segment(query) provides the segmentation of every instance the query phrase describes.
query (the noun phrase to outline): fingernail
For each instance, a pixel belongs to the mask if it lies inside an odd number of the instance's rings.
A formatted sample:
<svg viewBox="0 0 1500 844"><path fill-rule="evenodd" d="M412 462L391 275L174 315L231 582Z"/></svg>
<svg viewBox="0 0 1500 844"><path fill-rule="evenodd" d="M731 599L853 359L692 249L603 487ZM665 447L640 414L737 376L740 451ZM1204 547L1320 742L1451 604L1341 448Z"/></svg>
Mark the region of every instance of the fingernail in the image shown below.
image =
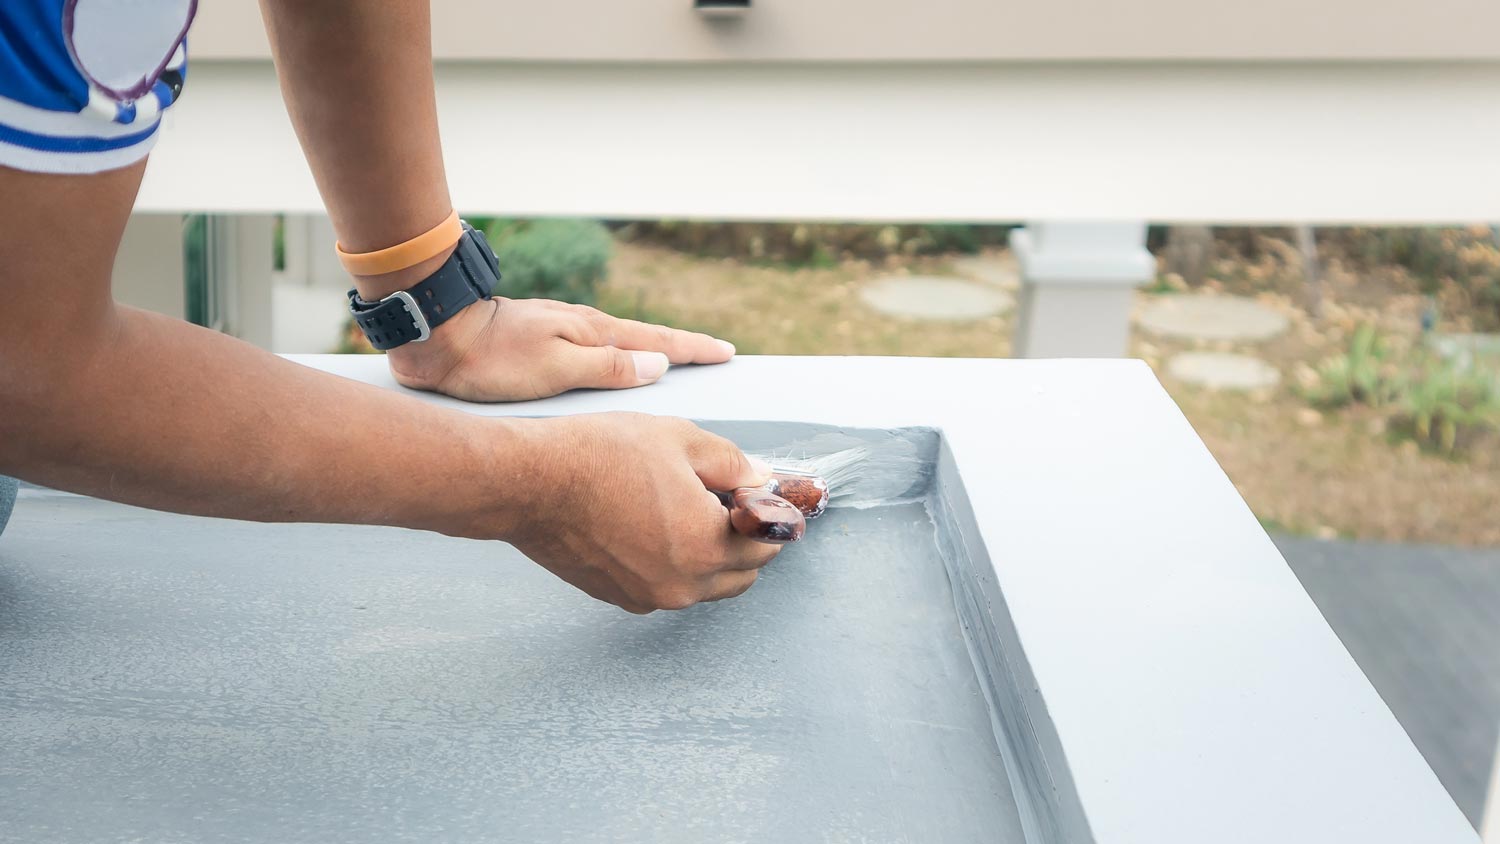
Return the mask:
<svg viewBox="0 0 1500 844"><path fill-rule="evenodd" d="M664 373L668 366L668 359L665 354L657 352L632 352L637 378L643 381L653 381L659 379Z"/></svg>
<svg viewBox="0 0 1500 844"><path fill-rule="evenodd" d="M769 478L773 471L772 465L759 458L751 456L746 457L753 471L755 471L758 478Z"/></svg>
<svg viewBox="0 0 1500 844"><path fill-rule="evenodd" d="M731 357L733 357L736 353L736 349L733 344L723 340L718 340L716 341L724 353Z"/></svg>

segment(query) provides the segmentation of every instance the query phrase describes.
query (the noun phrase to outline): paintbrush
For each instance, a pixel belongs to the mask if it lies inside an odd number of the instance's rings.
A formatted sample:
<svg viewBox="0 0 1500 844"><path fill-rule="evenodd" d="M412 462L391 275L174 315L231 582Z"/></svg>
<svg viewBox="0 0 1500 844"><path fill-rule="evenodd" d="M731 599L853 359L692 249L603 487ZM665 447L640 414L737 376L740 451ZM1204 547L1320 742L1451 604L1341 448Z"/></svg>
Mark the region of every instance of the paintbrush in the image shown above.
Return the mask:
<svg viewBox="0 0 1500 844"><path fill-rule="evenodd" d="M756 455L774 468L770 481L759 487L743 488L719 494L730 511L731 522L737 532L756 540L777 544L799 541L805 533L805 520L816 519L837 502L868 506L908 493L925 481L925 470L910 440L898 440L876 447L861 445L843 448L820 455L795 458L789 456Z"/></svg>

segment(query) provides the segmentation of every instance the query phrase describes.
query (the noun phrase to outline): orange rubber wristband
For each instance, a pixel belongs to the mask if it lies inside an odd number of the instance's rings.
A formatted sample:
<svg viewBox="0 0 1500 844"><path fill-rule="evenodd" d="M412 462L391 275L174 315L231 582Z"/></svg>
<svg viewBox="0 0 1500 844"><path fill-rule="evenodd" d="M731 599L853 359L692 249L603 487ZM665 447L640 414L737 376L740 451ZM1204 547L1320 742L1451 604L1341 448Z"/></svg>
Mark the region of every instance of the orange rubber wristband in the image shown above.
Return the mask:
<svg viewBox="0 0 1500 844"><path fill-rule="evenodd" d="M445 249L457 243L463 232L458 214L455 210L439 225L409 240L391 247L364 253L352 253L345 251L341 244L336 244L336 252L345 269L353 275L368 276L380 275L410 268L439 254Z"/></svg>

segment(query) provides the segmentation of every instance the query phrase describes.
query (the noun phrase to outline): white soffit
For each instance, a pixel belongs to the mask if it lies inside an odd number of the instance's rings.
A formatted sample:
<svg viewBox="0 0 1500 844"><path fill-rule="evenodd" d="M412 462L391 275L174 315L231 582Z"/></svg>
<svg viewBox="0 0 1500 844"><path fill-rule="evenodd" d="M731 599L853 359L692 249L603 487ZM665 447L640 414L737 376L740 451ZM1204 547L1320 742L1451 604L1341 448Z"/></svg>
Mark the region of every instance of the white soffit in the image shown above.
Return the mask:
<svg viewBox="0 0 1500 844"><path fill-rule="evenodd" d="M1500 219L1500 64L1273 64L711 65L540 65L475 63L440 65L438 77L442 130L454 203L466 213L652 218L1013 221L1031 219L1149 219L1162 221L1477 222ZM268 63L196 63L183 98L170 115L137 204L141 211L315 211L322 206L298 148Z"/></svg>

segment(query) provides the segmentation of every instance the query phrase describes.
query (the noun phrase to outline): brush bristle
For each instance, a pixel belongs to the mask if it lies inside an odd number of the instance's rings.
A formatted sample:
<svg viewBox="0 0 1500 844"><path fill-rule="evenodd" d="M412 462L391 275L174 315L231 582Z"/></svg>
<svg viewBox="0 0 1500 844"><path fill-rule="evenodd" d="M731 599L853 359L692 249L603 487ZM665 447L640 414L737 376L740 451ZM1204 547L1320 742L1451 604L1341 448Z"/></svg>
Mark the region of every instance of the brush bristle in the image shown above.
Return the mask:
<svg viewBox="0 0 1500 844"><path fill-rule="evenodd" d="M925 432L904 431L872 443L849 445L852 437L822 437L789 446L785 452L758 455L778 469L821 477L827 482L831 506L862 508L908 500L923 493L931 477L936 437Z"/></svg>
<svg viewBox="0 0 1500 844"><path fill-rule="evenodd" d="M861 447L855 447L842 450L831 454L797 460L783 460L776 463L779 467L792 469L798 472L817 476L822 478L827 482L831 498L846 497L852 493L859 476L860 466L865 463L869 455L869 449Z"/></svg>

